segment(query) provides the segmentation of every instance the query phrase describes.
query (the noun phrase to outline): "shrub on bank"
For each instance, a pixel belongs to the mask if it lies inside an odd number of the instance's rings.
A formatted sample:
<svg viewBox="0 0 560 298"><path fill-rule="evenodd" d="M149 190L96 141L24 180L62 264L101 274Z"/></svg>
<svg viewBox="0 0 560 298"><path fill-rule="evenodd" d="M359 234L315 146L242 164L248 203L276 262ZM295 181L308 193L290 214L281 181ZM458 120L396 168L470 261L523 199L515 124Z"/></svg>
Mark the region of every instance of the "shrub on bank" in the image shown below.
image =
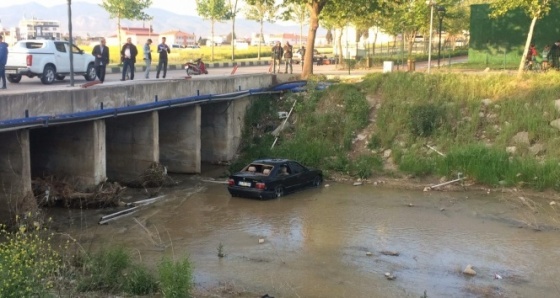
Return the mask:
<svg viewBox="0 0 560 298"><path fill-rule="evenodd" d="M0 297L42 297L47 296L53 287L57 277L57 273L61 265L61 259L59 254L51 245L51 238L52 236L30 212L25 219L16 216L16 222L15 231L9 231L5 225L0 225Z"/></svg>

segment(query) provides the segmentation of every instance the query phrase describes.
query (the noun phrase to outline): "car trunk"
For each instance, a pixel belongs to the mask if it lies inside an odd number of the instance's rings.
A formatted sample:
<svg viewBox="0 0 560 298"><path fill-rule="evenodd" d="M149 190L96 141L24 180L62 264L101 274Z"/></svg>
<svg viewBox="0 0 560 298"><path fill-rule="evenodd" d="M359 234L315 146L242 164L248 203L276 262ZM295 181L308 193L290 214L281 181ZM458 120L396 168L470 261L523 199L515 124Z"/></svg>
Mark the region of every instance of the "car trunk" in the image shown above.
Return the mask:
<svg viewBox="0 0 560 298"><path fill-rule="evenodd" d="M234 186L252 188L258 188L256 183L262 183L264 177L261 175L256 175L252 173L241 173L231 177L230 179L233 179L233 185L230 181L230 186Z"/></svg>

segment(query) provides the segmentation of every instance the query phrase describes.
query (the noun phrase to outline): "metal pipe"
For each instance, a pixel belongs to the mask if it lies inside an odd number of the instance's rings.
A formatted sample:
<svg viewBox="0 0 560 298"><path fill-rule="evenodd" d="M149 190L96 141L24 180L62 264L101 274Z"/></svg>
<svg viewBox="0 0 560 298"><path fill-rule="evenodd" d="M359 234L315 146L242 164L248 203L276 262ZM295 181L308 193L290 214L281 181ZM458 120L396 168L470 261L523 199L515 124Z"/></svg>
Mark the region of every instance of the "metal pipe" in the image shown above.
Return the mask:
<svg viewBox="0 0 560 298"><path fill-rule="evenodd" d="M433 24L433 18L434 8L435 2L428 0L426 4L430 5L430 21L429 36L428 55L428 65L427 70L429 74L431 71L431 60L432 44Z"/></svg>

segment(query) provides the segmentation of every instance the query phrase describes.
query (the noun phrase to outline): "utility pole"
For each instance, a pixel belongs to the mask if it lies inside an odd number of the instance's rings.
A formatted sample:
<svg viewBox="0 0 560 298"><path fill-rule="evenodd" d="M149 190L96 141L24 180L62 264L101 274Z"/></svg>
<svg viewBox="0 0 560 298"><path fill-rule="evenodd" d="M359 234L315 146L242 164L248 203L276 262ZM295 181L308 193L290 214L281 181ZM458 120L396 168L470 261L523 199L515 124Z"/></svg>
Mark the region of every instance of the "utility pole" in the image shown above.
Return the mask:
<svg viewBox="0 0 560 298"><path fill-rule="evenodd" d="M70 86L74 88L74 74L73 55L73 47L72 26L72 21L71 4L71 0L68 0L68 20L69 40L69 49L70 69Z"/></svg>

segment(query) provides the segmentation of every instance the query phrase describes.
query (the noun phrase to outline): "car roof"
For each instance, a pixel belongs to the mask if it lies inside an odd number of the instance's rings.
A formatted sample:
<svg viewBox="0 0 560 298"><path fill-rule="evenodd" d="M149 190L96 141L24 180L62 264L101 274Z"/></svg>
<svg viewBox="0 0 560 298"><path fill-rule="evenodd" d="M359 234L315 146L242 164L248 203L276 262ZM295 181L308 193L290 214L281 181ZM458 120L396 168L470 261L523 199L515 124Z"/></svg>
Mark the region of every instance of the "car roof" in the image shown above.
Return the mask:
<svg viewBox="0 0 560 298"><path fill-rule="evenodd" d="M285 159L277 159L268 158L264 159L261 159L255 160L251 163L259 163L270 164L275 165L285 163L292 161L293 160Z"/></svg>

